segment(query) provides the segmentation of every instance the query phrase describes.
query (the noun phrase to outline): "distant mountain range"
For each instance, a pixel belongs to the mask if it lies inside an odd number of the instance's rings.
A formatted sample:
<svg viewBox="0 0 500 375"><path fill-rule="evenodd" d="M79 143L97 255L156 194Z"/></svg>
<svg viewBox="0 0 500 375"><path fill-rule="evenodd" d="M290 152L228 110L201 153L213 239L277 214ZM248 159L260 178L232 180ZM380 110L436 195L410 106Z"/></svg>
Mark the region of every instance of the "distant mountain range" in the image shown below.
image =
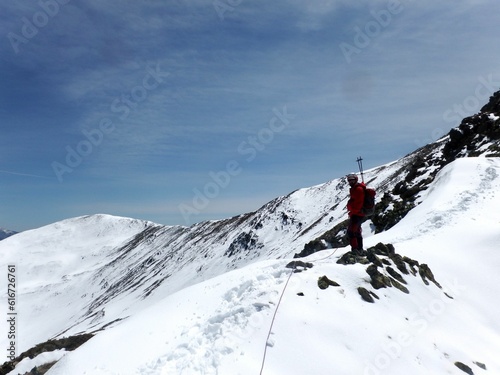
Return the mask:
<svg viewBox="0 0 500 375"><path fill-rule="evenodd" d="M13 235L19 233L17 232L1 228L0 229L0 240L2 240Z"/></svg>

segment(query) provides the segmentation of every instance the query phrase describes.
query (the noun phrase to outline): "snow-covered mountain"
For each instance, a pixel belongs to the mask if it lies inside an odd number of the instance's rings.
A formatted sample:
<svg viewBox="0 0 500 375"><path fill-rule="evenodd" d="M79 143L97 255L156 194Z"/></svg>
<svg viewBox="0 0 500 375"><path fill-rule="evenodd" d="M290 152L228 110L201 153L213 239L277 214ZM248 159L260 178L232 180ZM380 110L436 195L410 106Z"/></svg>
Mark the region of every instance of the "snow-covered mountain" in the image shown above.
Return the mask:
<svg viewBox="0 0 500 375"><path fill-rule="evenodd" d="M13 235L17 233L17 232L10 230L2 228L0 228L0 240L2 240Z"/></svg>
<svg viewBox="0 0 500 375"><path fill-rule="evenodd" d="M279 197L255 211L225 220L203 222L190 227L165 226L145 221L101 215L73 218L14 236L0 242L0 265L15 276L15 355L28 351L33 360L23 355L12 374L29 372L36 364L58 361L47 374L253 374L263 368L263 374L396 374L461 373L458 366L475 372L500 373L500 361L495 353L500 346L500 326L496 318L499 306L495 299L498 269L500 160L500 92L495 94L479 114L466 119L445 137L397 161L365 172L365 181L378 190L377 214L363 225L367 248L379 244L367 257L349 258L344 238L348 187L343 177ZM317 279L324 275L341 285L320 290ZM292 273L294 256L303 256L302 273ZM13 333L8 314L0 325L0 331ZM1 337L2 347L10 348L12 339ZM0 371L8 374L14 363L6 363ZM5 296L11 293L5 282L0 293ZM270 337L270 325L277 310Z"/></svg>

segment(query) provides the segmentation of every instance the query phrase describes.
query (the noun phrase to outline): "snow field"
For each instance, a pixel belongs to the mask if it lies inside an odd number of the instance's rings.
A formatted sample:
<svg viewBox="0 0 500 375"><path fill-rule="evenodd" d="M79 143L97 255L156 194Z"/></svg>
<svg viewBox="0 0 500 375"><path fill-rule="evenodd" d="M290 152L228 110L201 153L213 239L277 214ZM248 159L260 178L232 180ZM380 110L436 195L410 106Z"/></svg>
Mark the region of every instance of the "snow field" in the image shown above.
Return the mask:
<svg viewBox="0 0 500 375"><path fill-rule="evenodd" d="M263 260L207 280L195 271L208 265L202 258L170 279L174 286L166 285L148 300L139 300L135 294L121 296L108 301L105 307L106 317L126 314L125 319L101 332L75 351L67 353L47 374L52 375L108 374L119 375L155 374L190 375L206 374L229 375L258 374L266 351L263 375L326 375L379 374L388 375L461 374L453 362L460 361L471 367L477 375L484 372L474 362L484 363L488 368L484 375L500 373L500 332L498 295L500 256L498 245L500 238L500 163L498 159L471 158L457 160L443 169L430 188L422 193L422 202L391 230L377 235L369 235L369 225L364 227L367 248L381 242L394 244L397 252L429 265L442 289L431 283L427 286L418 275L403 275L410 293L406 294L395 288L373 289L364 265L340 265L335 262L347 249L325 250L300 260L313 263L313 268L292 274L278 309L269 341L267 336L277 304L291 271L284 266L292 259ZM77 318L64 313L66 305L78 312L81 289L70 285L72 280L87 281L81 270L104 261L97 250L81 260L68 258L59 259L54 248L57 261L37 270L37 263L23 258L17 263L33 265L23 271L22 279L36 274L23 297L25 319L19 326L35 334L24 339L23 346L40 339ZM356 290L360 285L372 291L379 297L373 304L363 301ZM339 283L340 287L319 288L316 281L323 275ZM296 253L293 243L287 243L282 235L284 249L272 257ZM0 253L0 260L13 259L13 254ZM40 247L49 240L38 236ZM141 229L135 227L122 241ZM218 258L207 258L214 266ZM42 282L46 275L50 281L46 286ZM195 278L199 283L189 286ZM54 303L60 312L54 313Z"/></svg>
<svg viewBox="0 0 500 375"><path fill-rule="evenodd" d="M410 296L394 288L382 289L374 291L381 298L371 305L362 300L357 291L358 285L373 290L368 283L369 278L365 271L366 267L361 265L346 266L335 264L336 258L321 261L312 268L298 276L304 281L296 288L305 294L302 298L289 290L280 310L274 331L276 338L268 364L270 372L263 373L318 374L337 373L341 374L362 373L371 367L378 366L382 370L394 365L398 356L402 354L404 349L412 346L413 337L418 327L416 319L419 313L418 306L426 303L430 293L436 299L442 299L444 294L435 286L425 286L419 277L405 276L410 290ZM325 290L320 290L317 285L317 278L324 275L339 283L340 287L330 287Z"/></svg>
<svg viewBox="0 0 500 375"><path fill-rule="evenodd" d="M0 264L15 264L17 276L17 305L18 319L17 323L19 332L17 346L19 353L61 332L67 322L72 322L77 318L75 314L84 311L88 301L81 295L89 291L89 277L92 271L105 263L109 248L120 244L143 229L147 222L122 218L118 219L107 215L94 215L96 216L70 219L33 230L20 233L4 243L0 255ZM39 316L50 316L50 320L40 325ZM0 328L6 331L6 323L1 319ZM67 247L67 242L71 242L71 251ZM3 288L8 287L4 283Z"/></svg>
<svg viewBox="0 0 500 375"><path fill-rule="evenodd" d="M437 302L429 306L429 310L436 313L434 318L428 320L424 333L435 346L438 353L444 358L465 362L468 358L468 365L474 361L485 363L489 373L500 373L500 366L497 349L500 348L500 323L498 319L499 306L497 299L499 285L498 268L500 264L500 254L497 247L500 242L500 179L500 163L499 159L468 158L458 160L446 167L438 176L422 203L414 209L394 228L377 236L380 241L392 240L396 247L401 253L429 264L437 279L442 284L445 291L454 297L453 303L442 306Z"/></svg>
<svg viewBox="0 0 500 375"><path fill-rule="evenodd" d="M246 272L234 271L206 282L188 288L172 295L150 308L130 318L123 324L102 333L91 340L101 353L107 352L105 357L95 357L94 346L87 353L85 345L59 362L50 372L57 374L99 373L111 367L118 374L194 374L199 373L214 374L228 362L224 358L231 355L231 360L227 366L233 367L235 360L241 359L242 373L255 373L258 363L254 361L248 361L248 357L263 350L266 338L269 320L282 285L288 276L289 270L285 269L282 261L273 261L260 272L250 267ZM116 343L112 351L106 351L106 345L110 342Z"/></svg>
<svg viewBox="0 0 500 375"><path fill-rule="evenodd" d="M121 325L100 334L90 341L94 344L85 358L85 345L62 360L51 370L50 374L98 374L112 368L118 374L256 374L260 367L271 318L290 271L283 261L267 261L221 276L172 295L157 305L129 319ZM312 269L292 275L278 311L268 346L264 374L283 373L300 374L307 373L328 374L333 367L340 373L363 373L370 365L370 359L379 367L394 365L395 357L418 341L410 336L423 327L422 318L416 305L428 303L429 287L435 299L449 298L435 286L425 286L419 277L407 276L411 297L394 288L376 291L380 298L374 305L361 300L357 290L358 285L369 287L365 267L360 265L344 266L335 263L342 252L327 259L317 260L319 253L305 260L315 263ZM336 281L342 286L320 290L317 285L318 278L324 274ZM114 343L114 349L102 358L95 356L95 351L102 352L99 343ZM408 320L402 318L406 313Z"/></svg>

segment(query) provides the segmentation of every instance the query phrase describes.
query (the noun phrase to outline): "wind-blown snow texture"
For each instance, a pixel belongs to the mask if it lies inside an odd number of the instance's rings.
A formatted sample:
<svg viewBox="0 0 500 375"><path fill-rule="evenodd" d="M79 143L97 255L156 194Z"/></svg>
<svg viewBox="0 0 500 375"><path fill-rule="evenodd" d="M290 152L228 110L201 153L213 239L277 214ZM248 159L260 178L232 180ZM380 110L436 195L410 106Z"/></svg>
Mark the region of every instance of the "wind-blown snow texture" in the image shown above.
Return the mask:
<svg viewBox="0 0 500 375"><path fill-rule="evenodd" d="M70 219L13 236L0 242L0 267L7 275L7 265L16 265L17 355L50 339L92 333L96 335L74 351L58 350L23 359L11 374L24 373L35 366L57 360L48 375L108 374L258 374L263 367L263 374L462 374L454 362L467 364L475 373L500 374L500 327L497 303L500 230L500 166L498 137L500 96L498 92L479 115L466 119L446 137L395 162L365 172L365 180L378 191L378 215L363 224L366 248L381 242L393 244L399 254L429 265L442 288L413 274L403 275L408 294L396 288L373 289L365 264L340 265L336 262L348 248L327 249L342 235L348 189L343 177L275 199L256 211L225 220L199 223L191 227L163 226L150 222L104 215L94 215ZM287 265L294 255L310 248L322 250L300 260L312 263L313 267L293 275ZM378 295L374 303L366 303L357 291L360 286ZM318 278L326 276L341 285L323 290L318 287ZM4 299L5 319L0 319L0 332L8 333L7 303ZM0 348L9 348L7 334L0 336ZM269 340L267 334L284 290ZM1 284L0 294L7 296L7 282ZM392 268L397 269L393 260L384 259ZM478 147L470 147L471 138Z"/></svg>

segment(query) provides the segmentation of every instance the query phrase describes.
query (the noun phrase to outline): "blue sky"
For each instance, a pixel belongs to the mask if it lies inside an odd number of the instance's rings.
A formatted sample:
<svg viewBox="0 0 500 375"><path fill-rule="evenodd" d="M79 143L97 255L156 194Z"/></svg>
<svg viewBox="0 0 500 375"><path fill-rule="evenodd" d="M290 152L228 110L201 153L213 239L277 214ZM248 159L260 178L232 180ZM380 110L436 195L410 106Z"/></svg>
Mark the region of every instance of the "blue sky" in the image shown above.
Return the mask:
<svg viewBox="0 0 500 375"><path fill-rule="evenodd" d="M203 220L224 218L254 210L274 198L299 188L315 185L356 170L356 156L363 156L366 169L398 159L449 131L466 114L475 113L500 86L499 14L497 0L443 1L298 1L202 0L182 1L96 1L43 0L4 2L0 5L0 129L0 227L21 231L84 214L104 213L150 220L160 223L189 225Z"/></svg>

